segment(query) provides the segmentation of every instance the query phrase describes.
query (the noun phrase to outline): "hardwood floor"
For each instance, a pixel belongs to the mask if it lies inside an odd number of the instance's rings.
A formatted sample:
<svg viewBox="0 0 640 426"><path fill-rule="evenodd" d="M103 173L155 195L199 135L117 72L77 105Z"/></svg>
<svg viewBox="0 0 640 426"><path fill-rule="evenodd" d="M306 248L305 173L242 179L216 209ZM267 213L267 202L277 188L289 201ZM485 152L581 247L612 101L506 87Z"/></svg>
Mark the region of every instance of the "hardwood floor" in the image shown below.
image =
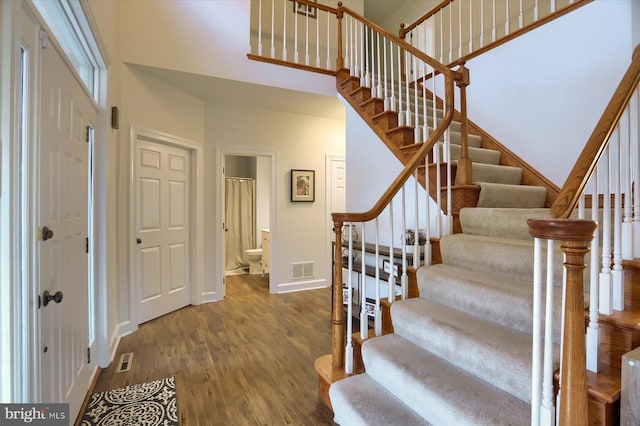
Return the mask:
<svg viewBox="0 0 640 426"><path fill-rule="evenodd" d="M94 393L169 376L176 376L178 407L181 425L332 425L332 413L321 401L318 395L318 380L314 368L314 360L319 356L331 352L330 319L331 295L330 288L277 295L268 294L268 281L257 275L227 276L227 297L224 301L188 307L142 324L136 332L122 338L116 358L98 377ZM132 371L120 373L115 372L120 354L134 351Z"/></svg>

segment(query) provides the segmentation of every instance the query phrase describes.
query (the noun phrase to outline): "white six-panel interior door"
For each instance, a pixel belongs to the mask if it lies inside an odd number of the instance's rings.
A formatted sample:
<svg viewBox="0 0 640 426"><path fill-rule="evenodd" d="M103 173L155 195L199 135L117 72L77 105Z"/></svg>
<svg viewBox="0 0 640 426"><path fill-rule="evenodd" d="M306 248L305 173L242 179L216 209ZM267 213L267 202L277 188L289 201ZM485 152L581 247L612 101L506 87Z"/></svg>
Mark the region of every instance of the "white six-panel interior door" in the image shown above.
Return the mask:
<svg viewBox="0 0 640 426"><path fill-rule="evenodd" d="M189 304L191 300L190 279L190 218L191 214L190 187L190 170L191 154L189 150L148 140L138 137L135 141L135 190L134 203L137 253L133 257L137 259L136 280L133 284L138 290L137 322L141 323L171 312Z"/></svg>

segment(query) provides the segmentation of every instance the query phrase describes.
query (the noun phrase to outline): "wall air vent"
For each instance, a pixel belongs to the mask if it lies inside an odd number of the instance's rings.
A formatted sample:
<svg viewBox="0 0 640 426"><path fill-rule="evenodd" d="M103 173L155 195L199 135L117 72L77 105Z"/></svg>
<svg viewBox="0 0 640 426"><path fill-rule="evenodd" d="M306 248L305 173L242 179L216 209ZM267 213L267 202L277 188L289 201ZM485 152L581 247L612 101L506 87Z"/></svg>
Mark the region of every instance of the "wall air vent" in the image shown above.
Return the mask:
<svg viewBox="0 0 640 426"><path fill-rule="evenodd" d="M133 356L134 355L131 351L130 353L126 353L121 355L116 372L118 373L123 372L130 371L132 366Z"/></svg>
<svg viewBox="0 0 640 426"><path fill-rule="evenodd" d="M301 279L310 278L314 277L314 268L315 262L311 261L309 262L300 262L291 264L291 279Z"/></svg>

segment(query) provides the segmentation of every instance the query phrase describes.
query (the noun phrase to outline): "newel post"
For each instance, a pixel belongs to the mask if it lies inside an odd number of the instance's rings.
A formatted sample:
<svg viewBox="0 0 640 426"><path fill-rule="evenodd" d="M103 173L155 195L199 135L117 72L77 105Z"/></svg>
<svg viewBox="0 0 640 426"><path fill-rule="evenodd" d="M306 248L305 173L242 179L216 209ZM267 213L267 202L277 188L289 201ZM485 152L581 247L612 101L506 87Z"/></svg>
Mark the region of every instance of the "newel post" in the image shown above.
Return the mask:
<svg viewBox="0 0 640 426"><path fill-rule="evenodd" d="M338 71L344 68L343 45L343 18L344 12L341 0L338 4L336 16L338 21L337 29L338 33L337 38L337 49L336 70Z"/></svg>
<svg viewBox="0 0 640 426"><path fill-rule="evenodd" d="M564 264L566 271L566 300L565 304L562 352L562 361L560 373L560 404L559 425L587 425L588 416L587 401L585 325L584 316L584 274L585 264L584 257L589 251L592 238L597 225L595 221L560 219L530 219L528 223L532 237L561 241L561 248L564 254Z"/></svg>
<svg viewBox="0 0 640 426"><path fill-rule="evenodd" d="M332 306L332 366L335 368L341 368L344 364L345 338L343 302L342 284L343 280L342 271L342 229L343 223L340 221L334 221L335 242L334 251L334 272Z"/></svg>
<svg viewBox="0 0 640 426"><path fill-rule="evenodd" d="M464 185L468 185L472 183L472 162L468 153L468 123L467 112L466 87L470 84L469 69L462 63L459 68L455 71L455 81L460 91L461 139L461 152L457 167L456 175L459 184Z"/></svg>

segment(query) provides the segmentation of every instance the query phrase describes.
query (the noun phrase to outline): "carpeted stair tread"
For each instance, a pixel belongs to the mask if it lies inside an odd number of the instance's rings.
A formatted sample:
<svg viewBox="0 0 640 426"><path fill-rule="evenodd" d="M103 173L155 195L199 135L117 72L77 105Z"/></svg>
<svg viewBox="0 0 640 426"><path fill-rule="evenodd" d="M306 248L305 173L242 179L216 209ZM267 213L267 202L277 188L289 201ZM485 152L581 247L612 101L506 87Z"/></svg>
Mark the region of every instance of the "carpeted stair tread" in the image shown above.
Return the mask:
<svg viewBox="0 0 640 426"><path fill-rule="evenodd" d="M460 368L396 335L387 335L366 341L363 346L363 357L369 376L379 383L383 383L386 389L408 405L429 422L436 425L524 425L530 423L530 405L519 399L472 375ZM400 425L404 423L392 421L386 424Z"/></svg>
<svg viewBox="0 0 640 426"><path fill-rule="evenodd" d="M433 302L450 307L518 331L530 335L533 327L533 285L531 281L521 281L499 276L489 273L475 271L444 264L437 264L427 267L422 267L417 270L417 278L420 296ZM555 292L553 305L556 319L554 323L554 337L557 344L560 334L561 292Z"/></svg>
<svg viewBox="0 0 640 426"><path fill-rule="evenodd" d="M548 208L529 209L519 208L462 208L459 217L462 230L465 234L489 236L499 238L504 238L528 240L532 240L529 231L527 220L531 218L541 218L546 216L549 212Z"/></svg>
<svg viewBox="0 0 640 426"><path fill-rule="evenodd" d="M481 188L477 207L519 208L544 208L547 195L547 189L540 186L518 185L508 185L497 183L482 183L477 183Z"/></svg>
<svg viewBox="0 0 640 426"><path fill-rule="evenodd" d="M357 426L380 426L395 425L418 426L430 426L430 424L410 408L391 394L365 373L352 376L336 382L331 385L329 393L334 414L334 421L340 425Z"/></svg>
<svg viewBox="0 0 640 426"><path fill-rule="evenodd" d="M480 148L482 144L482 140L481 136L477 135L469 134L468 137L468 147ZM450 130L450 142L453 144L460 145L462 142L462 135L459 131ZM440 141L444 141L444 134L440 139ZM429 135L433 130L434 129L429 129Z"/></svg>
<svg viewBox="0 0 640 426"><path fill-rule="evenodd" d="M481 182L500 183L514 185L520 185L522 174L522 169L515 167L490 164L474 162L472 165L472 179L474 184L477 184ZM458 183L458 176L456 175L455 183Z"/></svg>
<svg viewBox="0 0 640 426"><path fill-rule="evenodd" d="M440 245L442 263L462 268L499 275L521 281L532 281L534 265L534 240L523 240L491 237L479 235L471 235L464 233L446 235L440 239ZM562 262L555 262L554 273L556 286L560 285L562 278ZM560 260L562 255L560 250L557 246L553 256ZM546 250L543 249L542 264L546 266ZM544 274L547 269L543 268Z"/></svg>
<svg viewBox="0 0 640 426"><path fill-rule="evenodd" d="M474 162L498 165L500 162L501 153L499 151L481 148L469 147L468 150L469 154L469 158ZM450 144L451 156L451 160L458 160L460 157L460 152L461 148L460 145L454 144ZM443 150L443 143L438 141L438 148L441 154L441 158L445 158L442 156Z"/></svg>
<svg viewBox="0 0 640 426"><path fill-rule="evenodd" d="M491 322L486 321L449 307L434 303L422 298L413 298L392 303L391 310L395 334L455 365L512 395L528 403L531 397L531 337L527 335ZM365 368L369 368L365 359Z"/></svg>

